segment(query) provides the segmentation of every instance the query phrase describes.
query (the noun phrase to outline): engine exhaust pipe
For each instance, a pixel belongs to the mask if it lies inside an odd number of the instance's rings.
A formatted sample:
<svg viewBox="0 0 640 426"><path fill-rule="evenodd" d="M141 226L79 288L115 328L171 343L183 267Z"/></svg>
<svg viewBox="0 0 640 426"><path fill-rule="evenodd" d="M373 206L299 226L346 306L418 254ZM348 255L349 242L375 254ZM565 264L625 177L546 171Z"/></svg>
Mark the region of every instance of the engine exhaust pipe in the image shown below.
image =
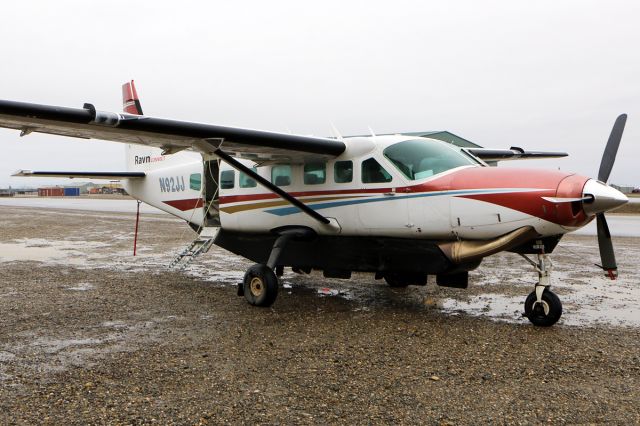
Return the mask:
<svg viewBox="0 0 640 426"><path fill-rule="evenodd" d="M454 264L460 264L477 261L483 258L501 251L509 250L527 241L537 237L539 235L532 226L525 226L492 240L470 240L440 243L439 247L447 258Z"/></svg>

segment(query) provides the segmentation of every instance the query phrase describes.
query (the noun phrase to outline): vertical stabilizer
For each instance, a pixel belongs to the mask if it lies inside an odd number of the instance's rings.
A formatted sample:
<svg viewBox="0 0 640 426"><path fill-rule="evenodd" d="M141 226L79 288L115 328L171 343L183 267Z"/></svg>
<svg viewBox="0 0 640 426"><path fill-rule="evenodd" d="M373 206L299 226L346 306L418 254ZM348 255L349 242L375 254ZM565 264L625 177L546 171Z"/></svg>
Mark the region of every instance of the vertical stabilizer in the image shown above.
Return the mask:
<svg viewBox="0 0 640 426"><path fill-rule="evenodd" d="M144 115L142 109L140 101L135 86L134 79L129 82L123 84L122 89L123 111L130 114L139 115Z"/></svg>

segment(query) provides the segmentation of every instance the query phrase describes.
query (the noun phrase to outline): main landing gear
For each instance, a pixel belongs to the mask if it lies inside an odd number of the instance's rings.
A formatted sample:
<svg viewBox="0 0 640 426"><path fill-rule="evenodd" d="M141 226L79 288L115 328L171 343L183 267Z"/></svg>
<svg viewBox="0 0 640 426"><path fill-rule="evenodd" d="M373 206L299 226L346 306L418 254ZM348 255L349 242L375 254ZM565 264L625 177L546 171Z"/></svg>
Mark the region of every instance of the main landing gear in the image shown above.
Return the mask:
<svg viewBox="0 0 640 426"><path fill-rule="evenodd" d="M282 275L282 267L278 267L278 262L284 249L289 241L293 240L304 241L309 241L316 237L316 233L311 228L295 227L284 227L274 231L279 235L273 246L268 260L266 264L256 264L250 267L246 272L244 278L243 283L238 285L238 295L245 297L249 304L260 307L269 307L275 302L278 292L278 280L276 274Z"/></svg>
<svg viewBox="0 0 640 426"><path fill-rule="evenodd" d="M537 254L537 262L530 259L525 255L520 255L524 258L535 268L538 273L538 282L535 286L535 290L529 294L525 301L525 310L524 314L535 326L547 327L551 326L559 320L562 314L562 305L560 300L557 295L550 290L550 278L552 267L552 263L546 254Z"/></svg>

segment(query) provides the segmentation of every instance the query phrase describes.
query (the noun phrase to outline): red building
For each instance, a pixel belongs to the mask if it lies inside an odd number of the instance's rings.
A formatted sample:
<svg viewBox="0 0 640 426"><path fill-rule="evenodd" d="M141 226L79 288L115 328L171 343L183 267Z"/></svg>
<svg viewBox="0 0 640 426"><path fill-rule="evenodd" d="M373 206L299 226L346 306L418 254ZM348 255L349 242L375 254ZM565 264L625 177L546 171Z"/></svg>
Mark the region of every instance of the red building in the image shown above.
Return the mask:
<svg viewBox="0 0 640 426"><path fill-rule="evenodd" d="M62 188L39 188L38 191L38 196L45 197L59 196L63 196L64 194L64 189Z"/></svg>

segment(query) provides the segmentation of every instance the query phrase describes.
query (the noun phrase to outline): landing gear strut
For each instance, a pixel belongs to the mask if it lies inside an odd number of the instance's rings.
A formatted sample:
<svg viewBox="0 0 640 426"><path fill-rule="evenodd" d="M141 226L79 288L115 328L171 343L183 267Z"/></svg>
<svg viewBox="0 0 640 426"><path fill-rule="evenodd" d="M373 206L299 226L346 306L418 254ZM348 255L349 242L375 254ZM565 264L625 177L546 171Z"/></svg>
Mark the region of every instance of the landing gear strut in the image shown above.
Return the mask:
<svg viewBox="0 0 640 426"><path fill-rule="evenodd" d="M529 294L525 301L525 311L524 315L536 326L547 327L551 326L559 320L562 314L562 305L560 300L557 295L550 290L550 283L552 264L550 260L546 254L537 254L538 261L535 262L524 255L520 255L524 258L535 268L538 273L538 282L535 286L535 290Z"/></svg>

